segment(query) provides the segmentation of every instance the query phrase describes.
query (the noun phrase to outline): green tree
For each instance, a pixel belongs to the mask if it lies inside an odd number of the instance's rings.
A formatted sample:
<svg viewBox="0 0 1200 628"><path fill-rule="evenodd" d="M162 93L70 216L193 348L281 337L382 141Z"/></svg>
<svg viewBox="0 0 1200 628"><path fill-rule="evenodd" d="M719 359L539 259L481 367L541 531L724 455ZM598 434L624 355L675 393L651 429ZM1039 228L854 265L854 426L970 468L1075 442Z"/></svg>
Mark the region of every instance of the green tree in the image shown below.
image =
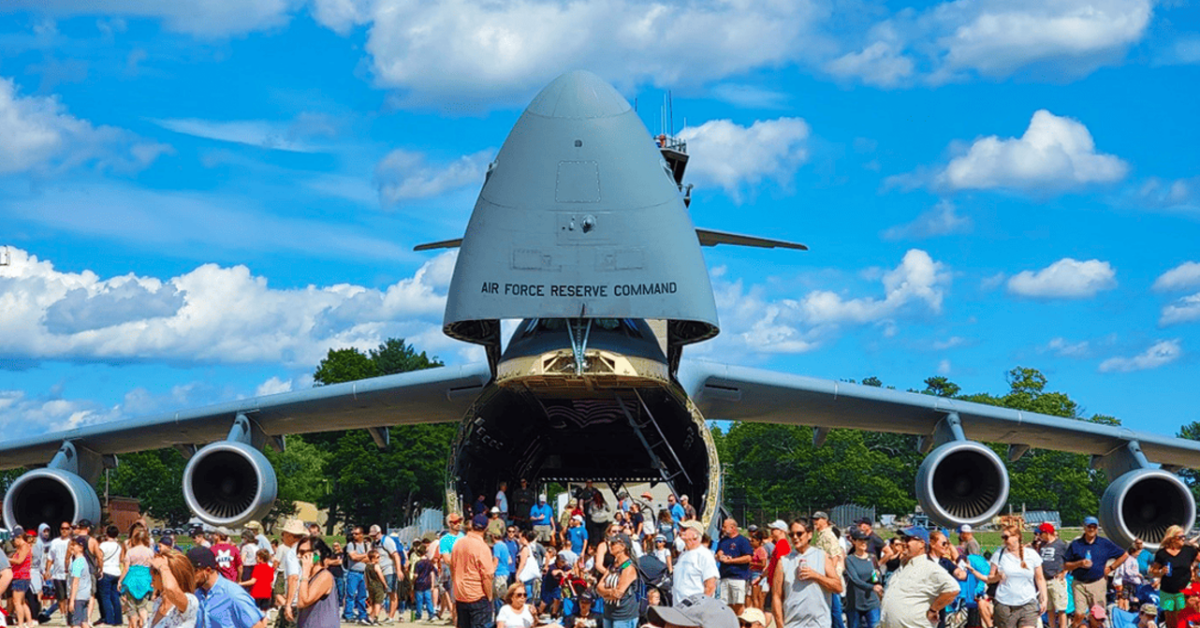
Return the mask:
<svg viewBox="0 0 1200 628"><path fill-rule="evenodd" d="M1186 468L1180 470L1178 473L1181 478L1190 488L1198 503L1200 500L1200 471L1193 469ZM1176 436L1181 438L1200 441L1200 421L1194 421L1185 425L1181 426Z"/></svg>
<svg viewBox="0 0 1200 628"><path fill-rule="evenodd" d="M124 454L119 457L120 464L110 472L109 489L111 495L129 496L139 499L141 512L153 518L166 521L172 525L181 525L191 517L181 489L186 461L173 447L155 450Z"/></svg>
<svg viewBox="0 0 1200 628"><path fill-rule="evenodd" d="M277 498L274 509L264 518L269 522L285 517L294 515L296 511L295 502L300 501L318 503L324 496L327 491L328 482L325 475L325 467L330 455L326 450L307 441L300 435L287 436L285 452L278 452L268 446L263 452L275 471L277 479Z"/></svg>
<svg viewBox="0 0 1200 628"><path fill-rule="evenodd" d="M331 531L335 522L388 524L406 520L418 506L438 506L444 503L445 467L458 426L451 424L434 425L389 426L390 447L381 451L364 430L352 430L310 435L308 440L321 446L328 453L325 463L328 492L317 501L321 506L329 509ZM438 359L418 351L402 339L390 339L366 353L353 349L331 350L315 371L314 378L318 386L442 366Z"/></svg>
<svg viewBox="0 0 1200 628"><path fill-rule="evenodd" d="M925 379L926 388L922 393L942 397L953 397L959 394L961 389L958 385L951 382L945 377L941 376L936 376Z"/></svg>

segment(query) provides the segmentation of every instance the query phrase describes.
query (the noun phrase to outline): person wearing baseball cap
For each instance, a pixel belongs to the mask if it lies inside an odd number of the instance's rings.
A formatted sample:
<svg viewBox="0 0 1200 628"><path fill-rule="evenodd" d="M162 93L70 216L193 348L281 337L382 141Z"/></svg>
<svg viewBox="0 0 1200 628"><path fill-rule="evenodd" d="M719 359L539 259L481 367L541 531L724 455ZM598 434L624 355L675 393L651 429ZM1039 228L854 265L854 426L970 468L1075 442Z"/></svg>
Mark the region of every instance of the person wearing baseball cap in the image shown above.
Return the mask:
<svg viewBox="0 0 1200 628"><path fill-rule="evenodd" d="M491 622L494 591L495 561L491 551L484 539L484 532L488 523L487 515L480 514L473 517L471 529L466 536L454 544L450 557L451 575L453 580L452 591L456 613L456 625L465 628L482 628Z"/></svg>
<svg viewBox="0 0 1200 628"><path fill-rule="evenodd" d="M751 586L762 586L764 592L769 591L770 585L773 580L775 569L780 559L790 553L791 549L787 539L788 527L784 520L778 519L769 524L768 527L771 549L769 553L769 558L766 570L756 580L751 582Z"/></svg>
<svg viewBox="0 0 1200 628"><path fill-rule="evenodd" d="M1066 552L1064 569L1071 572L1073 579L1072 585L1077 623L1081 623L1085 620L1088 609L1095 605L1103 606L1106 602L1107 588L1106 577L1129 557L1128 553L1110 540L1098 534L1099 522L1095 516L1084 517L1084 534L1069 544ZM1107 564L1112 559L1112 565Z"/></svg>
<svg viewBox="0 0 1200 628"><path fill-rule="evenodd" d="M677 601L673 607L661 606L653 606L648 609L648 619L656 625L662 624L673 627L700 628L739 628L738 617L724 602L707 596L699 595Z"/></svg>
<svg viewBox="0 0 1200 628"><path fill-rule="evenodd" d="M1046 613L1051 620L1049 628L1068 628L1069 619L1067 615L1068 593L1066 580L1065 557L1068 548L1066 543L1057 536L1054 524L1049 522L1043 522L1036 529L1037 548L1042 559L1042 568L1046 584L1047 598Z"/></svg>
<svg viewBox="0 0 1200 628"><path fill-rule="evenodd" d="M200 628L260 628L265 625L265 618L248 592L235 582L221 576L215 556L210 549L198 546L190 549L185 556L191 565L195 580L195 596L199 604L195 627ZM152 570L158 560L160 565L168 563L168 559L161 555L152 560ZM170 591L168 587L163 596L170 600Z"/></svg>
<svg viewBox="0 0 1200 628"><path fill-rule="evenodd" d="M932 624L938 624L940 612L958 596L960 589L958 582L948 571L928 557L930 532L924 527L912 526L899 531L903 542L900 567L890 578L880 604L880 625L884 628L926 628Z"/></svg>
<svg viewBox="0 0 1200 628"><path fill-rule="evenodd" d="M1186 628L1191 625L1200 624L1200 583L1192 583L1188 587L1184 588L1182 592L1186 600L1185 606L1179 617L1177 626L1168 626L1164 628L1177 628L1180 626Z"/></svg>
<svg viewBox="0 0 1200 628"><path fill-rule="evenodd" d="M566 536L572 552L580 555L584 555L589 544L589 537L587 528L584 524L584 519L582 515L576 514L571 516L570 525L566 532Z"/></svg>
<svg viewBox="0 0 1200 628"><path fill-rule="evenodd" d="M958 549L960 554L971 555L979 555L983 553L979 542L974 536L974 529L968 524L963 524L958 529L958 536L959 542Z"/></svg>
<svg viewBox="0 0 1200 628"><path fill-rule="evenodd" d="M742 628L767 628L766 615L762 610L752 607L748 607L737 617L739 624Z"/></svg>

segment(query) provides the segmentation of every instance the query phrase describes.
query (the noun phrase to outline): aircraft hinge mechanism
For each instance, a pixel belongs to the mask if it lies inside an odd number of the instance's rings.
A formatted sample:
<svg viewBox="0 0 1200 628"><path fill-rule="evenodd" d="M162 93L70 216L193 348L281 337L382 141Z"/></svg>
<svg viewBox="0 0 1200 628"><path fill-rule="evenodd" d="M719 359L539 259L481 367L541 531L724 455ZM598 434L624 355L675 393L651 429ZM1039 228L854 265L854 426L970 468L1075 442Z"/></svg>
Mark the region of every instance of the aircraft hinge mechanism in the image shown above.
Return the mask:
<svg viewBox="0 0 1200 628"><path fill-rule="evenodd" d="M79 476L91 483L95 483L99 478L103 470L116 468L118 464L117 456L110 454L101 454L71 440L66 440L60 447L50 462L46 467L62 470Z"/></svg>
<svg viewBox="0 0 1200 628"><path fill-rule="evenodd" d="M592 319L589 318L585 319L581 318L579 319L568 319L568 331L570 338L575 365L576 375L582 376L586 368L585 354L590 334Z"/></svg>
<svg viewBox="0 0 1200 628"><path fill-rule="evenodd" d="M963 430L961 420L957 412L949 412L935 425L933 433L919 437L917 448L923 454L927 454L935 448L949 442L963 441L967 440Z"/></svg>
<svg viewBox="0 0 1200 628"><path fill-rule="evenodd" d="M824 444L830 431L830 428L826 427L815 427L813 431L813 445L814 449L820 449Z"/></svg>
<svg viewBox="0 0 1200 628"><path fill-rule="evenodd" d="M1111 481L1131 471L1143 469L1152 469L1157 467L1148 461L1141 449L1140 444L1137 440L1130 440L1106 454L1095 455L1091 456L1091 467L1095 469L1103 469Z"/></svg>
<svg viewBox="0 0 1200 628"><path fill-rule="evenodd" d="M372 438L378 449L383 450L389 446L390 442L390 431L385 427L369 427L365 429Z"/></svg>

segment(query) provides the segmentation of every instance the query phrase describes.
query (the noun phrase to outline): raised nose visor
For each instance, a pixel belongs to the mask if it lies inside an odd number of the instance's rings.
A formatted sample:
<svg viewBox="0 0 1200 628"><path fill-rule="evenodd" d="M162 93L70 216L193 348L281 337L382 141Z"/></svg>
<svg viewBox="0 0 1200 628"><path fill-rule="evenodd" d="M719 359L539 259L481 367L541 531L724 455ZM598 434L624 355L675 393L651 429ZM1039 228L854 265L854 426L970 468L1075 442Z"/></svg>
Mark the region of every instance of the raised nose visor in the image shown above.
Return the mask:
<svg viewBox="0 0 1200 628"><path fill-rule="evenodd" d="M571 72L558 78L537 95L518 121L492 164L463 238L447 302L444 326L446 334L466 341L499 346L499 320L533 318L656 319L667 321L668 343L675 347L716 335L717 317L711 286L698 239L678 188L651 136L627 101L601 78L586 72Z"/></svg>

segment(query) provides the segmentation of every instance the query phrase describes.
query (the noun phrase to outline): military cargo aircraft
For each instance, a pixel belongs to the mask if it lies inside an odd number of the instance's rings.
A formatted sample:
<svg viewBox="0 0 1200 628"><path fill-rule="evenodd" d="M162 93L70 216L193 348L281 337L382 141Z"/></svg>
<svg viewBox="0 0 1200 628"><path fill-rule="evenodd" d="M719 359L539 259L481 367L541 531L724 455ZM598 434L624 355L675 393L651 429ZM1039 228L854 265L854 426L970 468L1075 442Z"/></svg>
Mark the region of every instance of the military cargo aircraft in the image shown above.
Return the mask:
<svg viewBox="0 0 1200 628"><path fill-rule="evenodd" d="M2 504L5 523L29 528L46 521L100 518L100 505L92 483L124 452L173 446L188 457L182 489L191 510L207 524L233 526L266 514L276 498L276 477L261 448L284 448L285 435L341 429L368 429L379 446L387 446L387 426L431 422L460 423L447 471L447 499L453 510L477 494L490 494L500 480L666 482L678 493L688 493L706 525L717 515L721 494L718 457L706 422L711 419L757 421L813 426L818 445L832 427L916 434L925 457L914 490L925 513L942 526L988 523L1007 502L1009 483L1004 461L985 442L1006 444L1012 461L1033 446L1089 454L1111 479L1099 513L1107 535L1122 544L1138 537L1154 546L1172 523L1190 530L1196 515L1192 494L1173 470L1200 467L1200 442L948 399L746 367L683 359L684 348L719 334L718 316L702 246L730 245L803 249L801 244L701 229L691 223L683 178L688 154L682 143L661 135L656 142L625 98L594 74L571 71L546 86L523 112L489 168L463 237L416 247L420 250L460 247L443 320L446 335L485 348L486 362L399 374L87 427L0 444L0 468L29 467L12 485ZM506 345L501 340L501 320L520 320Z"/></svg>

